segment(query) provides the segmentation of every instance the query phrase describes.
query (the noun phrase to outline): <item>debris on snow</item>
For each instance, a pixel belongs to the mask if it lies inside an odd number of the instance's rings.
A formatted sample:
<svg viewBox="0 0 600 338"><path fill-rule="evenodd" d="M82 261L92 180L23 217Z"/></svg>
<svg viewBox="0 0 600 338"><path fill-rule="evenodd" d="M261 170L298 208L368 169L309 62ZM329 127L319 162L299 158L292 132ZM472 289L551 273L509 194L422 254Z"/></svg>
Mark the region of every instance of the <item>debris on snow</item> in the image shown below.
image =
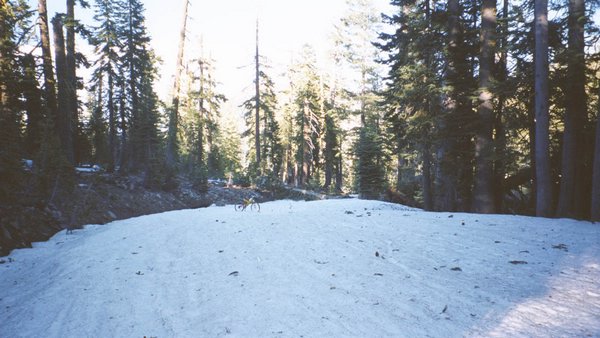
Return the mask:
<svg viewBox="0 0 600 338"><path fill-rule="evenodd" d="M512 260L508 262L515 265L529 264L528 263L527 261L517 260Z"/></svg>
<svg viewBox="0 0 600 338"><path fill-rule="evenodd" d="M566 252L568 252L568 248L567 245L560 243L562 244L552 245L552 248L562 250Z"/></svg>

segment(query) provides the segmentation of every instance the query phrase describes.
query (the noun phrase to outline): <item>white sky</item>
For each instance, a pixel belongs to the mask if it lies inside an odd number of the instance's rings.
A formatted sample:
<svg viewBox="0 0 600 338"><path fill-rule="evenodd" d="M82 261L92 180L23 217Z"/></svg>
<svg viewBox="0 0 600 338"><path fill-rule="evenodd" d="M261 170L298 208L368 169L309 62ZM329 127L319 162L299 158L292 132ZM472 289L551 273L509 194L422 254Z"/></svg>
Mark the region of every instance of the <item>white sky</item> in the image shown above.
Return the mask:
<svg viewBox="0 0 600 338"><path fill-rule="evenodd" d="M186 59L197 58L200 51L199 45L202 36L205 56L210 56L216 61L215 78L220 84L218 90L230 100L229 107L236 109L239 104L252 95L253 63L255 43L255 27L257 15L260 21L260 53L272 68L269 73L276 80L304 44L309 44L313 46L321 60L325 59L330 47L333 27L346 12L345 0L219 0L191 0L187 33L186 50ZM171 91L183 11L184 0L145 0L147 26L152 39L152 45L158 55L164 61L161 70L161 79L156 87L162 100L169 100ZM65 11L65 0L47 0L51 17L55 11ZM77 7L76 15L83 23L92 24L92 9L85 10ZM372 0L377 8L385 9L389 0ZM33 8L37 8L36 0L29 0ZM92 4L95 0L87 0Z"/></svg>

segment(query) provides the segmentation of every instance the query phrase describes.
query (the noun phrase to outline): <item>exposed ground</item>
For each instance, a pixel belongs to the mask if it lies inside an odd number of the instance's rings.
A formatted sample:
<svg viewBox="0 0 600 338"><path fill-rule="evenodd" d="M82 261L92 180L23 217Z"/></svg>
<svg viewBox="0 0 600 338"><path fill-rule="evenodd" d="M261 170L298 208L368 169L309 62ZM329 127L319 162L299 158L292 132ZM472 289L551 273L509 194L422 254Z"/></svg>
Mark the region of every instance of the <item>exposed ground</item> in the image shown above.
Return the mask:
<svg viewBox="0 0 600 338"><path fill-rule="evenodd" d="M106 173L83 173L79 172L76 177L77 183L74 191L64 194L47 202L31 205L23 203L16 203L12 205L0 205L0 256L7 255L12 249L27 247L33 242L46 240L57 232L70 226L77 228L84 224L101 224L120 219L173 210L206 207L212 204L219 205L240 203L244 198L253 197L260 201L272 200L277 198L314 199L314 196L295 191L284 189L275 192L234 186L229 188L222 184L210 184L207 192L203 194L199 192L184 178L178 178L177 187L171 191L151 190L145 188L140 177L132 176L125 177Z"/></svg>

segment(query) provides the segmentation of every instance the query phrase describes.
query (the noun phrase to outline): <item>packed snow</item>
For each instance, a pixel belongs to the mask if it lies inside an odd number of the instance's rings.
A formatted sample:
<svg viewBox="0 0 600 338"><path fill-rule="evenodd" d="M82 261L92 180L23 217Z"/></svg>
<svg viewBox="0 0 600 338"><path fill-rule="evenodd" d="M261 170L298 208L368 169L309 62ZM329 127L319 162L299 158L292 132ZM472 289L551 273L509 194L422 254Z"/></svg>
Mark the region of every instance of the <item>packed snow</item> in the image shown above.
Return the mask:
<svg viewBox="0 0 600 338"><path fill-rule="evenodd" d="M432 213L377 201L343 199L310 202L277 201L262 204L260 211L235 212L233 206L177 211L112 222L106 225L90 225L69 235L62 231L45 243L34 243L34 248L16 250L0 261L0 337L344 337L393 337L600 337L600 224L562 219L546 219L518 216L447 213Z"/></svg>

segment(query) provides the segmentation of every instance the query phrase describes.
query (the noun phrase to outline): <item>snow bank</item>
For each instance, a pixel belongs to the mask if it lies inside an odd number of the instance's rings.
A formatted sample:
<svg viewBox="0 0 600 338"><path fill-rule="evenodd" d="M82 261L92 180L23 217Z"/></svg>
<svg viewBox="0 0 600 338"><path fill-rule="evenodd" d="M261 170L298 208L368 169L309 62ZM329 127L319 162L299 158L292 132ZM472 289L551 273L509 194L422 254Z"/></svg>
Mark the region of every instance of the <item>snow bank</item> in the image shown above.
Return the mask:
<svg viewBox="0 0 600 338"><path fill-rule="evenodd" d="M69 236L62 231L47 242L36 244L33 249L17 250L0 261L0 337L197 337L201 336L274 337L357 336L364 337L559 336L600 337L600 226L585 222L509 216L432 213L381 202L343 199L311 202L278 201L262 204L260 212L235 212L232 206L170 212L118 221L102 226L92 225Z"/></svg>

